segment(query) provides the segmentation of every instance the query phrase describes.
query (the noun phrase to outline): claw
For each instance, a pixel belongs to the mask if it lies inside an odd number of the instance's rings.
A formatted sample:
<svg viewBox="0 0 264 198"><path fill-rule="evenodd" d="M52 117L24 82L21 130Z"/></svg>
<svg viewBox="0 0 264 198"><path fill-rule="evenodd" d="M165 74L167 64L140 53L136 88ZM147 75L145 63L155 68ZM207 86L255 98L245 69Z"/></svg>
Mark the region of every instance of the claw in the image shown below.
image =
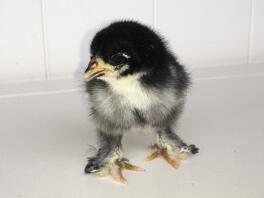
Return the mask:
<svg viewBox="0 0 264 198"><path fill-rule="evenodd" d="M151 161L159 157L160 155L159 151L156 151L154 152L143 160L146 162Z"/></svg>
<svg viewBox="0 0 264 198"><path fill-rule="evenodd" d="M140 167L133 165L129 164L131 163L125 162L124 162L122 166L122 168L128 170L137 172L146 171Z"/></svg>

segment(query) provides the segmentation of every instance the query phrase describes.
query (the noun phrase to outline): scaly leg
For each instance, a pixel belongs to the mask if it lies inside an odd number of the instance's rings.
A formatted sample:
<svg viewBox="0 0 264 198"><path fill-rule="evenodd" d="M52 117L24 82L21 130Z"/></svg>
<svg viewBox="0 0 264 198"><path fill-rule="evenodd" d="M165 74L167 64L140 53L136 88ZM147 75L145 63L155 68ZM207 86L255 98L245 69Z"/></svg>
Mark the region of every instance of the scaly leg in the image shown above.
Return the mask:
<svg viewBox="0 0 264 198"><path fill-rule="evenodd" d="M95 156L88 159L88 163L85 168L85 173L89 174L92 173L96 174L98 176L110 176L115 180L121 183L126 183L127 181L124 177L122 173L123 170L140 171L144 171L140 167L130 164L128 159L122 157L121 140L121 135L117 136L118 135L112 135L106 134L102 132L99 132L100 148Z"/></svg>
<svg viewBox="0 0 264 198"><path fill-rule="evenodd" d="M179 136L172 132L173 131L169 128L163 131L159 131L157 135L157 143L149 146L151 149L155 149L156 151L146 158L145 157L145 161L150 161L155 159L159 157L163 158L166 161L175 169L179 168L179 167L181 160L183 160L187 159L187 154L190 153L194 154L198 153L199 149L194 145L187 145Z"/></svg>

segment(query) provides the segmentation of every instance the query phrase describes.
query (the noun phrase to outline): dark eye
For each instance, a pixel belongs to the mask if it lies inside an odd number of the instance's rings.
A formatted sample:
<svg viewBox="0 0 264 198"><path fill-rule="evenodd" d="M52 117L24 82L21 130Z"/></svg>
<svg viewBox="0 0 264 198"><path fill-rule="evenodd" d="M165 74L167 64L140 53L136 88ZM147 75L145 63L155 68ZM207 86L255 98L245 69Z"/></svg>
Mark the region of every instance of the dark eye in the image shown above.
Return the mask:
<svg viewBox="0 0 264 198"><path fill-rule="evenodd" d="M109 63L114 66L121 66L127 64L130 57L127 55L123 53L119 53L115 54L110 58Z"/></svg>

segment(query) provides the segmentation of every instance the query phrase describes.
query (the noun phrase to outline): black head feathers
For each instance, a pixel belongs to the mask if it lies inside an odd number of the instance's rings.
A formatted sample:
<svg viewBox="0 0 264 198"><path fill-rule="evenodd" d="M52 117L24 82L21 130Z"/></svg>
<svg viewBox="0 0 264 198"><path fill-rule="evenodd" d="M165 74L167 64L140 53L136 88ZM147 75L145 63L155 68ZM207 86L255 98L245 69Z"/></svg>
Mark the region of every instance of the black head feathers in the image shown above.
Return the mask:
<svg viewBox="0 0 264 198"><path fill-rule="evenodd" d="M119 21L113 23L99 31L93 38L90 49L92 57L99 57L103 62L113 67L115 71L118 70L121 77L126 75L133 74L140 72L147 74L142 77L142 83L151 86L162 86L173 83L180 89L184 89L188 87L189 81L188 75L185 71L182 65L179 64L176 59L169 50L161 36L160 36L152 29L144 25L134 21ZM105 67L104 70L110 67Z"/></svg>
<svg viewBox="0 0 264 198"><path fill-rule="evenodd" d="M165 62L168 58L169 53L161 37L156 34L152 29L146 26L136 22L132 21L121 21L119 22L115 22L111 24L97 33L94 38L91 44L91 54L100 56L107 62L111 62L111 59L115 54L122 53L129 57L129 62L131 69L137 71L146 69L160 65L166 64Z"/></svg>

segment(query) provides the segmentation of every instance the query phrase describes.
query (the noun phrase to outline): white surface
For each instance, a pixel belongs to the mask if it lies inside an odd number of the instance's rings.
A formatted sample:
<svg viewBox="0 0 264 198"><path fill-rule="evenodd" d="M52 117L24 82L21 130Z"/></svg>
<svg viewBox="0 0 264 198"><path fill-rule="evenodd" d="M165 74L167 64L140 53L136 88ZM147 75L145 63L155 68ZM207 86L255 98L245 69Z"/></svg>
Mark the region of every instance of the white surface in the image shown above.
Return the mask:
<svg viewBox="0 0 264 198"><path fill-rule="evenodd" d="M89 145L96 145L93 121L88 116L88 107L85 94L78 92L9 97L0 99L0 118L1 122L0 139L0 197L9 198L33 198L38 197L55 198L120 197L186 198L190 197L239 198L260 198L264 197L263 182L264 174L263 170L264 162L263 140L264 136L263 114L264 110L264 90L262 86L264 82L264 76L253 76L249 77L199 81L195 83L189 96L185 112L180 122L179 133L187 142L197 144L201 149L200 154L192 157L182 164L180 170L175 171L160 159L147 164L142 163L143 158L151 152L146 147L153 139L152 134L128 134L123 141L125 155L134 163L146 169L145 173L137 174L128 172L124 173L129 182L126 187L115 183L109 179L98 179L83 173L89 151Z"/></svg>
<svg viewBox="0 0 264 198"><path fill-rule="evenodd" d="M165 36L182 62L193 68L232 65L244 66L243 64L264 62L263 55L264 43L263 30L264 26L263 19L263 0L187 0L183 1L177 0L172 1L154 0L113 0L109 1L97 0L69 0L65 1L57 0L27 0L23 1L17 0L0 0L0 83L37 80L66 78L80 75L88 61L89 57L88 49L91 38L98 29L114 19L135 19L150 25L155 25L158 31Z"/></svg>

